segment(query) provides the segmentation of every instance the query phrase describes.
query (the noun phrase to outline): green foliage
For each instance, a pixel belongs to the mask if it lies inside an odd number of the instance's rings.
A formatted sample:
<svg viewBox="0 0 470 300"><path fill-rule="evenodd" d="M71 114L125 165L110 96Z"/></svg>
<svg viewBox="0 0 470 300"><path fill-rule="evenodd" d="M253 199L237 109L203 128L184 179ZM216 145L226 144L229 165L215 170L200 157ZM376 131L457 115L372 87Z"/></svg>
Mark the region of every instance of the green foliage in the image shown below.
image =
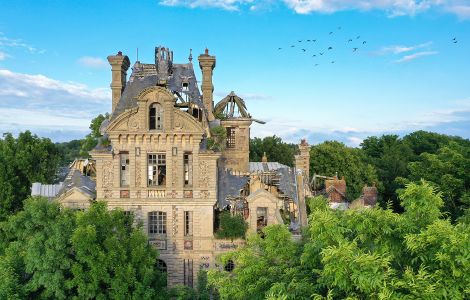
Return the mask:
<svg viewBox="0 0 470 300"><path fill-rule="evenodd" d="M59 160L59 151L56 145L46 138L40 138L28 131L20 133L16 139L10 134L5 134L0 141L0 220L4 219L10 214L15 212L21 209L23 205L23 200L29 196L32 183L37 182L45 183L54 181L58 166Z"/></svg>
<svg viewBox="0 0 470 300"><path fill-rule="evenodd" d="M86 158L90 157L89 152L90 151L97 145L99 140L102 136L99 130L101 125L103 121L109 118L109 114L107 113L104 115L100 114L91 121L91 123L89 127L91 131L81 142L80 157Z"/></svg>
<svg viewBox="0 0 470 300"><path fill-rule="evenodd" d="M269 226L264 229L265 239L255 235L248 237L247 244L235 251L222 255L219 259L222 265L231 259L235 264L235 269L230 273L223 270L211 270L208 275L209 283L217 288L222 299L416 299L468 299L470 294L470 225L460 222L453 224L448 220L443 219L440 210L443 204L441 197L430 184L423 182L408 184L400 193L400 199L404 209L403 215L379 208L340 211L329 209L323 197L316 197L307 201L311 210L308 229L302 242L297 243L293 241L286 227L279 225Z"/></svg>
<svg viewBox="0 0 470 300"><path fill-rule="evenodd" d="M215 151L221 151L225 148L226 134L226 128L222 126L218 125L220 126L215 126L210 129L211 135L212 136L207 139L207 143L208 149Z"/></svg>
<svg viewBox="0 0 470 300"><path fill-rule="evenodd" d="M248 226L244 219L242 215L236 215L232 216L231 212L225 211L220 214L219 228L216 233L216 237L220 239L229 239L233 240L235 238L244 238L247 230Z"/></svg>
<svg viewBox="0 0 470 300"><path fill-rule="evenodd" d="M83 140L72 140L72 141L60 143L56 143L57 147L59 148L60 156L60 160L59 165L62 166L66 166L73 162L75 158L80 157L80 152L82 141Z"/></svg>
<svg viewBox="0 0 470 300"><path fill-rule="evenodd" d="M211 291L208 285L207 272L206 270L202 269L201 268L198 272L197 277L197 289L198 299L201 300L207 300L211 299Z"/></svg>
<svg viewBox="0 0 470 300"><path fill-rule="evenodd" d="M296 281L301 272L298 268L299 262L298 247L296 243L292 240L291 235L286 226L282 225L274 225L263 228L264 239L255 234L248 237L246 246L239 249L239 250L222 255L219 259L223 267L230 260L234 261L235 267L231 273L224 270L212 269L208 271L208 278L209 284L217 288L220 295L221 299L264 299L269 293L275 294L281 291L288 291L292 299L309 295L311 286L307 282L301 281Z"/></svg>
<svg viewBox="0 0 470 300"><path fill-rule="evenodd" d="M327 176L334 176L337 171L339 179L344 176L347 184L347 199L353 200L359 197L362 193L362 189L365 184L370 185L374 183L378 184L378 178L375 170L373 166L367 163L366 157L361 149L347 147L343 143L332 141L328 141L312 147L310 153L310 165L311 175L315 174L314 173Z"/></svg>
<svg viewBox="0 0 470 300"><path fill-rule="evenodd" d="M260 162L262 158L265 152L269 162L278 162L285 165L290 166L294 166L294 156L296 149L296 145L283 142L281 138L274 135L275 136L266 137L262 139L260 138L256 138L250 139L250 153L249 155L250 161Z"/></svg>
<svg viewBox="0 0 470 300"><path fill-rule="evenodd" d="M0 278L4 279L0 285L0 298L9 298L100 299L149 299L164 298L166 294L162 284L163 275L155 268L157 253L147 244L147 239L140 229L129 226L129 219L120 210L108 211L104 202L95 203L84 213L61 208L56 202L51 202L44 198L31 198L26 200L24 210L10 217L2 224L0 232L0 246Z"/></svg>

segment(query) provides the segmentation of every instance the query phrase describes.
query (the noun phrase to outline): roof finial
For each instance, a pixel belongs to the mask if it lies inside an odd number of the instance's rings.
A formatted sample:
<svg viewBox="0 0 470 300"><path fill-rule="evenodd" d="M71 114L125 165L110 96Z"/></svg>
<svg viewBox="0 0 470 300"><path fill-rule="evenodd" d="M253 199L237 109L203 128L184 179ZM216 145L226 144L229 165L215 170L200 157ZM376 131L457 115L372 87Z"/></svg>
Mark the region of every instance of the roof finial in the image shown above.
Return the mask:
<svg viewBox="0 0 470 300"><path fill-rule="evenodd" d="M188 58L190 63L191 63L193 58L192 55L192 49L190 49L190 51L189 58Z"/></svg>
<svg viewBox="0 0 470 300"><path fill-rule="evenodd" d="M268 163L267 155L266 157L266 152L263 153L262 162L266 163L267 161Z"/></svg>
<svg viewBox="0 0 470 300"><path fill-rule="evenodd" d="M205 53L207 55L209 55L209 50L206 46Z"/></svg>

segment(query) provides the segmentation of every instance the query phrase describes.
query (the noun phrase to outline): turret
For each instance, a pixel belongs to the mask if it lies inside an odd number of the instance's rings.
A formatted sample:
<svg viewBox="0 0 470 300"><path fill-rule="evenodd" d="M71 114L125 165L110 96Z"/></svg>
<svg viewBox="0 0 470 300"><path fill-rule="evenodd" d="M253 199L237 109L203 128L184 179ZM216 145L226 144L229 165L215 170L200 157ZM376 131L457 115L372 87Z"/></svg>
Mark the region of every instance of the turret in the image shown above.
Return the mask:
<svg viewBox="0 0 470 300"><path fill-rule="evenodd" d="M112 110L113 112L118 103L126 85L127 77L127 71L130 66L130 62L128 56L125 55L124 56L120 50L117 55L111 55L107 57L108 61L111 66L112 74L112 80L110 85L112 92Z"/></svg>
<svg viewBox="0 0 470 300"><path fill-rule="evenodd" d="M303 138L298 146L299 150L299 154L295 156L295 167L298 169L302 170L306 179L308 180L309 179L310 159L310 147L306 140L304 139Z"/></svg>

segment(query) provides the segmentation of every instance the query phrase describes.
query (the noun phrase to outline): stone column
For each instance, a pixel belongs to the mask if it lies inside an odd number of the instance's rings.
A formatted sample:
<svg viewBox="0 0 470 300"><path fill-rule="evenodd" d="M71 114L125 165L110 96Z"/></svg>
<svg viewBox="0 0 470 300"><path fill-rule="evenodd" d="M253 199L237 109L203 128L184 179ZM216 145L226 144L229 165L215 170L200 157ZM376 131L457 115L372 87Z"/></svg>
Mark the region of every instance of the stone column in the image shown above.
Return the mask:
<svg viewBox="0 0 470 300"><path fill-rule="evenodd" d="M213 111L213 93L214 87L212 81L212 74L216 64L216 60L215 56L209 56L209 49L205 49L205 54L203 54L198 57L199 63L202 73L202 83L201 87L203 95L203 102L208 112L208 117L209 121L214 120Z"/></svg>
<svg viewBox="0 0 470 300"><path fill-rule="evenodd" d="M127 70L129 69L130 63L128 56L125 55L124 56L120 50L117 55L111 55L107 57L109 64L110 62L112 73L112 80L110 85L112 92L112 111L114 111L119 101L126 84L127 78Z"/></svg>

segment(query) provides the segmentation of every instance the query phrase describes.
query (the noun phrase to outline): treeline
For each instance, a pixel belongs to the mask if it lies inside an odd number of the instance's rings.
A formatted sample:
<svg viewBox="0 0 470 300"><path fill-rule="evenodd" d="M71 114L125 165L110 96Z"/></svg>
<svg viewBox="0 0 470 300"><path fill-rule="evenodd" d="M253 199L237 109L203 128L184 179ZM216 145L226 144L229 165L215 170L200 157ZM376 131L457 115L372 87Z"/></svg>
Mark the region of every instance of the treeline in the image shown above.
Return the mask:
<svg viewBox="0 0 470 300"><path fill-rule="evenodd" d="M425 179L441 193L444 200L443 212L454 220L469 213L470 201L470 141L463 138L422 131L416 131L401 138L396 135L385 135L378 137L370 137L364 140L358 148L348 147L342 143L334 141L328 141L311 147L310 154L310 175L317 174L328 176L333 176L337 173L339 177L345 176L347 184L347 196L350 201L360 196L362 188L365 184L369 185L376 184L379 191L379 203L384 208L390 206L399 213L402 209L397 192L408 183ZM283 142L279 137L274 136L261 139L255 138L250 141L250 161L260 161L264 151L270 161L276 161L290 166L294 164L295 145Z"/></svg>

